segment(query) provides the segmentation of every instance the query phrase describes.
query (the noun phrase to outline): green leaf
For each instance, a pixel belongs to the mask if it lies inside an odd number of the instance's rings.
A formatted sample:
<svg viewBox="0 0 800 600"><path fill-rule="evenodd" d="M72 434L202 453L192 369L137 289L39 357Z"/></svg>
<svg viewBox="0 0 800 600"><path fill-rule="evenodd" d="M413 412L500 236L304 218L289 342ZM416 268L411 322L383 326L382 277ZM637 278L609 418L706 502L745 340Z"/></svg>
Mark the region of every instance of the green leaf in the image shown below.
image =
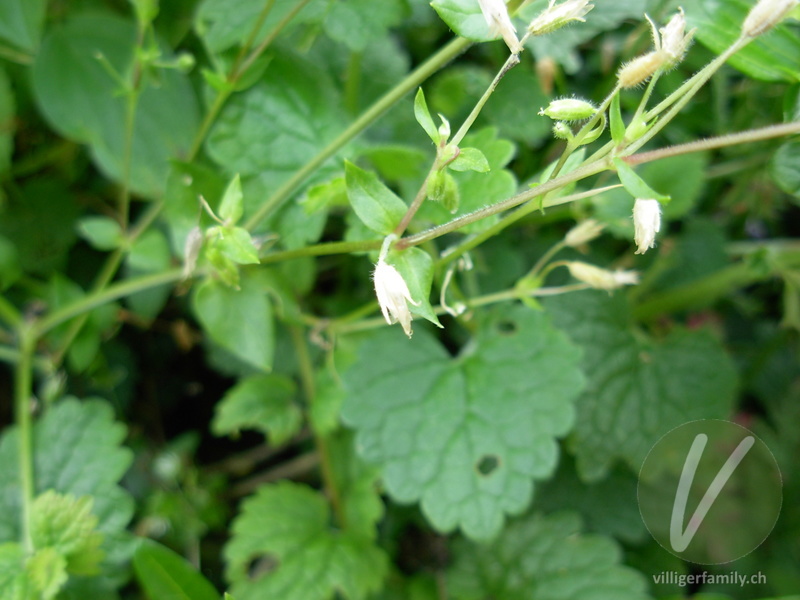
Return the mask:
<svg viewBox="0 0 800 600"><path fill-rule="evenodd" d="M609 110L610 130L613 142L618 145L622 143L624 139L626 131L626 126L622 118L620 102L620 94L618 93L613 96Z"/></svg>
<svg viewBox="0 0 800 600"><path fill-rule="evenodd" d="M533 70L514 68L503 77L502 83L492 94L481 113L494 128L495 126L501 136L532 146L537 146L549 138L551 129L548 120L535 115L536 108L549 105L551 98L542 88L542 81ZM462 89L458 87L457 92L461 98L464 95ZM488 87L488 81L482 88Z"/></svg>
<svg viewBox="0 0 800 600"><path fill-rule="evenodd" d="M252 237L247 229L239 227L231 227L224 226L220 227L213 227L208 230L209 248L218 251L235 263L243 265L259 263L258 251L253 242Z"/></svg>
<svg viewBox="0 0 800 600"><path fill-rule="evenodd" d="M795 82L800 81L800 40L795 29L785 26L778 26L768 34L760 36L730 58L728 62L737 69L754 78L766 81L784 81ZM697 27L696 37L698 41L715 53L720 53L733 43L740 34L742 24L754 3L749 0L698 0L686 5L686 16L689 27Z"/></svg>
<svg viewBox="0 0 800 600"><path fill-rule="evenodd" d="M3 0L0 4L0 38L4 39L17 47L29 52L35 51L39 44L42 29L44 22L47 3L46 0Z"/></svg>
<svg viewBox="0 0 800 600"><path fill-rule="evenodd" d="M404 0L382 0L378 2L371 0L349 0L345 2L336 2L330 5L323 26L325 31L330 38L344 44L351 50L357 52L363 52L370 42L384 38L388 35L388 29L401 23L408 10Z"/></svg>
<svg viewBox="0 0 800 600"><path fill-rule="evenodd" d="M437 317L430 302L430 297L434 268L433 261L429 254L419 248L413 247L403 251L390 253L389 262L395 266L407 284L411 296L420 306L409 305L411 313L421 316L439 327L443 327Z"/></svg>
<svg viewBox="0 0 800 600"><path fill-rule="evenodd" d="M623 159L615 158L614 163L616 167L619 178L628 193L635 198L651 199L655 199L663 203L668 203L671 197L659 193L652 189Z"/></svg>
<svg viewBox="0 0 800 600"><path fill-rule="evenodd" d="M41 600L29 580L25 568L27 554L20 544L13 542L0 543L0 592L2 592L2 598L12 600Z"/></svg>
<svg viewBox="0 0 800 600"><path fill-rule="evenodd" d="M39 592L38 600L52 600L57 595L68 579L66 559L54 548L47 547L37 551L29 557L25 565L25 572L31 586Z"/></svg>
<svg viewBox="0 0 800 600"><path fill-rule="evenodd" d="M262 600L266 598L279 598L283 600L333 600L337 593L347 600L361 600L379 589L387 570L387 556L369 540L347 530L333 529L330 525L330 514L327 501L321 494L301 484L282 482L261 487L256 494L243 502L241 512L232 525L233 535L224 552L228 565L226 575L232 584L231 593L239 600ZM252 576L248 576L249 566L254 559L263 559L276 566Z"/></svg>
<svg viewBox="0 0 800 600"><path fill-rule="evenodd" d="M780 189L794 197L796 204L800 198L800 142L792 141L781 145L773 157L770 164L770 169L773 179Z"/></svg>
<svg viewBox="0 0 800 600"><path fill-rule="evenodd" d="M97 216L85 217L77 221L78 233L82 237L93 247L98 250L107 251L118 248L123 242L124 238L122 230L118 222L109 217Z"/></svg>
<svg viewBox="0 0 800 600"><path fill-rule="evenodd" d="M134 277L149 273L155 273L165 271L171 267L171 254L169 244L164 234L159 229L149 229L136 239L126 257L126 269L128 277ZM153 319L160 313L170 296L172 289L172 285L166 285L139 292L128 296L125 300L132 310L146 319Z"/></svg>
<svg viewBox="0 0 800 600"><path fill-rule="evenodd" d="M434 0L431 4L441 18L455 34L473 41L480 42L490 41L496 38L489 31L488 26L478 3L472 0Z"/></svg>
<svg viewBox="0 0 800 600"><path fill-rule="evenodd" d="M448 164L448 168L455 171L474 171L482 173L490 171L490 167L486 158L478 148L462 147L458 156L452 163Z"/></svg>
<svg viewBox="0 0 800 600"><path fill-rule="evenodd" d="M469 538L488 539L500 532L506 514L517 514L530 504L535 479L547 478L554 470L558 455L557 437L567 434L575 417L573 403L584 383L577 367L580 352L550 325L547 315L518 306L504 313L494 312L486 317L468 350L456 359L423 329L410 342L396 331L384 329L368 335L358 349L358 359L341 374L346 395L342 413L343 420L357 431L357 448L363 459L380 466L387 493L399 503L421 502L422 511L437 531L448 532L459 526Z"/></svg>
<svg viewBox="0 0 800 600"><path fill-rule="evenodd" d="M16 109L14 95L7 75L5 70L0 66L0 174L5 172L11 167L11 159L13 151L13 138L15 127L15 123ZM0 17L0 23L2 23L2 17Z"/></svg>
<svg viewBox="0 0 800 600"><path fill-rule="evenodd" d="M235 225L239 220L243 213L243 196L240 178L237 173L227 186L220 204L219 211L219 217L229 225Z"/></svg>
<svg viewBox="0 0 800 600"><path fill-rule="evenodd" d="M584 349L583 368L589 383L577 406L578 414L571 445L577 459L578 470L585 481L595 481L605 476L614 461L623 460L636 472L653 444L667 431L687 421L708 418L725 418L729 413L736 386L736 372L728 355L715 338L705 331L674 330L662 340L652 339L634 330L631 323L630 309L622 293L610 297L603 292L587 291L560 296L556 301L546 300L544 304L556 324L567 332L573 341Z"/></svg>
<svg viewBox="0 0 800 600"><path fill-rule="evenodd" d="M89 496L76 497L71 495L60 494L52 490L48 490L35 499L31 512L31 538L36 549L53 548L65 559L65 568L71 573L82 575L95 575L98 571L98 565L104 556L100 548L103 537L96 529L98 520L92 512L93 499Z"/></svg>
<svg viewBox="0 0 800 600"><path fill-rule="evenodd" d="M302 416L298 407L294 401L297 392L296 386L292 380L282 375L265 374L248 377L238 382L236 386L229 390L215 408L215 415L212 425L212 431L219 436L227 434L236 433L241 429L255 429L261 431L268 438L271 446L281 446L297 433L302 423Z"/></svg>
<svg viewBox="0 0 800 600"><path fill-rule="evenodd" d="M109 14L96 13L77 16L50 29L35 60L32 71L34 95L45 118L58 133L78 142L88 144L94 161L106 175L118 181L124 176L126 98L119 93L119 85L96 58L100 52L120 74L126 72L130 63L136 31L135 23ZM174 69L159 70L157 86L146 78L137 106L130 165L131 185L134 192L146 197L163 196L170 159L185 154L189 149L199 122L197 99L187 77ZM164 49L162 59L169 60L169 55Z"/></svg>
<svg viewBox="0 0 800 600"><path fill-rule="evenodd" d="M195 14L194 28L211 52L218 54L235 46L243 44L247 39L265 6L263 0L204 0L199 6ZM275 0L253 40L253 47L262 42L289 13L297 4L296 0ZM290 26L306 22L327 5L323 0L313 0L310 5L301 10L299 14L293 17Z"/></svg>
<svg viewBox="0 0 800 600"><path fill-rule="evenodd" d="M480 546L462 541L455 546L455 562L448 573L448 591L455 600L482 600L486 598L501 598L505 600L532 600L538 598L552 598L560 600L649 600L646 580L640 573L622 564L622 551L613 540L599 535L581 534L579 516L569 512L559 512L548 516L534 515L514 521L493 544Z"/></svg>
<svg viewBox="0 0 800 600"><path fill-rule="evenodd" d="M355 212L364 224L372 230L387 236L401 221L407 210L406 204L378 179L376 175L361 169L352 163L345 161L345 175L348 198Z"/></svg>
<svg viewBox="0 0 800 600"><path fill-rule="evenodd" d="M126 435L126 428L113 420L113 411L106 402L96 399L80 401L74 398L65 398L47 410L34 426L33 434L35 489L37 494L50 490L75 496L88 496L92 498L92 513L98 520L97 530L103 534L102 550L107 557L102 566L105 572L112 567L122 576L122 564L128 560L125 530L134 512L134 504L130 495L116 484L132 463L132 453L121 445ZM0 439L0 540L19 539L21 518L19 502L18 433L16 426L6 430ZM74 565L82 566L76 555Z"/></svg>
<svg viewBox="0 0 800 600"><path fill-rule="evenodd" d="M261 370L269 371L272 365L274 350L274 337L272 307L267 294L267 288L258 274L244 273L239 291L213 280L206 281L198 287L192 299L193 309L205 331L213 341L246 363Z"/></svg>
<svg viewBox="0 0 800 600"><path fill-rule="evenodd" d="M422 88L420 87L417 92L414 102L414 114L417 121L430 138L435 144L439 144L440 140L440 136L436 125L430 114Z"/></svg>
<svg viewBox="0 0 800 600"><path fill-rule="evenodd" d="M148 597L153 600L219 600L219 594L203 575L196 570L188 561L168 548L152 540L142 539L133 557L133 568L137 578Z"/></svg>
<svg viewBox="0 0 800 600"><path fill-rule="evenodd" d="M253 87L232 97L226 104L209 135L206 147L211 158L231 173L240 173L245 185L245 197L250 197L247 188L247 177L256 175L265 180L267 189L283 181L317 155L320 149L333 139L341 130L346 120L340 111L338 93L328 73L306 59L286 52L277 52L264 75Z"/></svg>

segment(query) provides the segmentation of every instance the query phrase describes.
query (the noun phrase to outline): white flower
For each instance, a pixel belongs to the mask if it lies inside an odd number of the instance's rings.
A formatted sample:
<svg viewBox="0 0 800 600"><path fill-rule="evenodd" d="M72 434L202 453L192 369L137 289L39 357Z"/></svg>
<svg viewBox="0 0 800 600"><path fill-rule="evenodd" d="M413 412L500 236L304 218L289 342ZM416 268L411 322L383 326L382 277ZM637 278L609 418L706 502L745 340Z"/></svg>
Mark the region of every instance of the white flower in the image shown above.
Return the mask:
<svg viewBox="0 0 800 600"><path fill-rule="evenodd" d="M572 276L596 289L600 289L610 291L617 289L625 285L636 285L639 281L639 274L635 271L631 271L617 270L613 271L600 268L590 264L578 261L571 261L566 264Z"/></svg>
<svg viewBox="0 0 800 600"><path fill-rule="evenodd" d="M373 277L376 295L383 315L389 325L399 321L405 333L410 337L412 333L411 324L412 317L407 302L409 302L415 306L419 306L419 303L413 300L407 285L402 276L395 267L380 259L376 265L373 273Z"/></svg>
<svg viewBox="0 0 800 600"><path fill-rule="evenodd" d="M686 21L683 9L679 7L679 13L675 14L665 27L660 29L661 38L660 43L661 50L669 57L669 64L674 65L681 61L685 53L694 34L695 28L685 34Z"/></svg>
<svg viewBox="0 0 800 600"><path fill-rule="evenodd" d="M599 222L593 219L587 219L578 224L568 231L564 239L564 245L571 247L577 247L592 241L600 235L605 227L605 224Z"/></svg>
<svg viewBox="0 0 800 600"><path fill-rule="evenodd" d="M511 20L504 0L477 0L490 31L492 35L501 35L512 54L517 54L523 49L515 33L516 29Z"/></svg>
<svg viewBox="0 0 800 600"><path fill-rule="evenodd" d="M573 21L585 22L584 16L595 7L587 0L567 0L558 6L554 6L556 0L549 0L548 8L546 9L531 22L528 29L532 35L542 35L556 30L564 26Z"/></svg>
<svg viewBox="0 0 800 600"><path fill-rule="evenodd" d="M647 249L654 247L656 234L660 231L661 217L661 212L660 203L654 199L636 199L634 205L633 212L633 216L635 232L635 242L637 246L636 254L641 254L645 253Z"/></svg>
<svg viewBox="0 0 800 600"><path fill-rule="evenodd" d="M798 0L761 0L750 12L743 23L742 32L746 37L755 37L762 34L771 29L776 25L792 10L799 5Z"/></svg>

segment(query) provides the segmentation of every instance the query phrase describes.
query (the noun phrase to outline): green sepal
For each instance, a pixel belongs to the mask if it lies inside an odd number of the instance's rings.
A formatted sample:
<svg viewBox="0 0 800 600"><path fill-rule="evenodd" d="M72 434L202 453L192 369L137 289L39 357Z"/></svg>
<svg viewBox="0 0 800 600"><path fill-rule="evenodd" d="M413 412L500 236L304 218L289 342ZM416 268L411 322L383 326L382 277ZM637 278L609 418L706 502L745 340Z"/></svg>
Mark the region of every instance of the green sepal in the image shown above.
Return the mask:
<svg viewBox="0 0 800 600"><path fill-rule="evenodd" d="M409 303L409 308L412 313L422 317L441 328L442 326L429 300L433 279L434 265L431 257L427 252L415 247L400 251L390 252L388 262L394 266L402 276L408 287L411 296L418 306Z"/></svg>
<svg viewBox="0 0 800 600"><path fill-rule="evenodd" d="M235 225L239 220L243 213L243 197L240 178L237 173L231 181L225 191L219 209L219 217L229 225Z"/></svg>
<svg viewBox="0 0 800 600"><path fill-rule="evenodd" d="M667 195L661 194L652 189L629 165L619 158L615 158L614 163L616 167L619 178L624 187L634 198L651 199L655 199L664 204L668 203L672 199Z"/></svg>
<svg viewBox="0 0 800 600"><path fill-rule="evenodd" d="M422 127L434 143L438 145L440 141L441 137L428 109L422 88L419 88L415 97L414 104L414 112L416 120Z"/></svg>

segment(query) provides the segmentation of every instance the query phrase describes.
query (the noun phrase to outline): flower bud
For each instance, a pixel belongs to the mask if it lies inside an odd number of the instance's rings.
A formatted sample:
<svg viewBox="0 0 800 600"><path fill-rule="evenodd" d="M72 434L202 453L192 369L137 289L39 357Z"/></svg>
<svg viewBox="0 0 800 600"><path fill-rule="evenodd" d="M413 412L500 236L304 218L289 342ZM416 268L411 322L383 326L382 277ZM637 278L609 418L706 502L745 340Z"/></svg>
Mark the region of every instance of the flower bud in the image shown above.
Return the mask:
<svg viewBox="0 0 800 600"><path fill-rule="evenodd" d="M650 248L654 247L656 235L660 230L661 218L661 210L660 203L654 199L642 199L640 198L635 200L633 211L633 217L635 233L635 242L637 246L636 254L643 254Z"/></svg>
<svg viewBox="0 0 800 600"><path fill-rule="evenodd" d="M593 219L588 219L583 221L569 230L564 239L564 244L569 247L577 247L587 243L597 238L602 232L606 225Z"/></svg>
<svg viewBox="0 0 800 600"><path fill-rule="evenodd" d="M660 29L660 48L666 54L668 58L667 62L669 66L673 66L682 60L689 45L696 29L693 29L685 34L686 21L683 9L679 7L679 13L673 16L666 26Z"/></svg>
<svg viewBox="0 0 800 600"><path fill-rule="evenodd" d="M383 315L389 325L399 321L407 336L411 338L412 332L411 325L412 317L407 302L419 307L419 303L413 300L405 280L395 267L380 259L376 265L373 274L373 278L376 295Z"/></svg>
<svg viewBox="0 0 800 600"><path fill-rule="evenodd" d="M569 140L573 139L572 131L568 124L562 121L557 121L553 126L552 132L555 138L569 141Z"/></svg>
<svg viewBox="0 0 800 600"><path fill-rule="evenodd" d="M641 56L623 65L620 69L617 75L619 84L623 88L632 88L646 81L660 68L666 64L667 60L666 54L661 51L657 50Z"/></svg>
<svg viewBox="0 0 800 600"><path fill-rule="evenodd" d="M523 49L515 33L516 29L511 20L504 0L478 0L478 2L491 34L495 36L501 35L512 54L517 54Z"/></svg>
<svg viewBox="0 0 800 600"><path fill-rule="evenodd" d="M590 102L574 98L568 98L551 101L547 108L541 109L538 114L549 117L554 120L569 121L577 121L587 119L594 115L597 109Z"/></svg>
<svg viewBox="0 0 800 600"><path fill-rule="evenodd" d="M567 0L558 6L554 6L556 0L549 0L548 8L538 15L528 26L528 31L533 35L542 35L557 30L574 21L585 22L584 16L594 7L589 0Z"/></svg>
<svg viewBox="0 0 800 600"><path fill-rule="evenodd" d="M747 37L756 37L768 31L777 25L793 9L798 6L798 0L760 0L753 8L748 15L743 23L742 30L743 35Z"/></svg>
<svg viewBox="0 0 800 600"><path fill-rule="evenodd" d="M620 270L612 271L600 268L587 263L576 261L567 262L567 266L572 276L582 282L586 283L593 288L605 290L610 292L626 285L634 285L639 283L639 274L634 271L628 271Z"/></svg>

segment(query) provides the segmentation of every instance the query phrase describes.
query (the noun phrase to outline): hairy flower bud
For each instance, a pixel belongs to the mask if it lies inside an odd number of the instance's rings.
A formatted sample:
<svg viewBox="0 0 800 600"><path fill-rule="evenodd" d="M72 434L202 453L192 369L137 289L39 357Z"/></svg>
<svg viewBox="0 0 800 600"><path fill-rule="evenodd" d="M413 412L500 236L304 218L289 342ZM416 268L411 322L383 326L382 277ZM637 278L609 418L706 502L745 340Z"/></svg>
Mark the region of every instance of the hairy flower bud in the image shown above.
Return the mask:
<svg viewBox="0 0 800 600"><path fill-rule="evenodd" d="M682 60L689 45L696 29L692 29L687 33L685 33L686 21L683 9L679 8L678 14L674 15L665 27L660 29L660 46L661 50L668 58L667 62L669 66L673 66Z"/></svg>
<svg viewBox="0 0 800 600"><path fill-rule="evenodd" d="M666 64L667 58L663 52L657 50L641 56L623 65L620 69L617 75L619 84L623 88L632 88L648 80L660 68Z"/></svg>
<svg viewBox="0 0 800 600"><path fill-rule="evenodd" d="M760 0L753 8L748 15L743 23L742 30L743 35L749 37L756 37L768 31L774 27L787 16L789 12L799 5L798 0Z"/></svg>
<svg viewBox="0 0 800 600"><path fill-rule="evenodd" d="M395 267L380 259L376 265L373 274L374 285L376 294L383 316L389 325L399 321L406 335L411 337L412 333L411 325L412 317L407 302L419 307L419 303L413 300L405 280Z"/></svg>
<svg viewBox="0 0 800 600"><path fill-rule="evenodd" d="M586 283L593 288L605 290L610 292L626 285L634 285L639 283L639 274L634 271L617 270L613 271L600 268L587 263L576 261L567 262L567 266L572 276L582 282Z"/></svg>
<svg viewBox="0 0 800 600"><path fill-rule="evenodd" d="M564 244L569 247L577 247L587 243L597 238L602 232L606 225L593 219L588 219L578 224L568 231L564 239Z"/></svg>
<svg viewBox="0 0 800 600"><path fill-rule="evenodd" d="M516 35L516 29L511 20L504 0L478 0L482 13L492 35L501 35L512 54L517 54L523 49Z"/></svg>
<svg viewBox="0 0 800 600"><path fill-rule="evenodd" d="M594 115L596 111L596 107L589 102L584 100L573 98L553 100L546 108L540 110L538 114L549 117L554 120L573 121L584 120Z"/></svg>
<svg viewBox="0 0 800 600"><path fill-rule="evenodd" d="M656 235L660 230L661 218L661 210L660 203L654 199L636 199L634 204L633 213L633 217L635 233L635 242L637 246L636 254L643 254L650 248L654 247Z"/></svg>
<svg viewBox="0 0 800 600"><path fill-rule="evenodd" d="M584 16L594 7L589 0L567 0L558 6L554 6L556 0L549 0L548 8L538 15L528 26L528 31L533 35L542 35L557 30L574 21L585 22Z"/></svg>

